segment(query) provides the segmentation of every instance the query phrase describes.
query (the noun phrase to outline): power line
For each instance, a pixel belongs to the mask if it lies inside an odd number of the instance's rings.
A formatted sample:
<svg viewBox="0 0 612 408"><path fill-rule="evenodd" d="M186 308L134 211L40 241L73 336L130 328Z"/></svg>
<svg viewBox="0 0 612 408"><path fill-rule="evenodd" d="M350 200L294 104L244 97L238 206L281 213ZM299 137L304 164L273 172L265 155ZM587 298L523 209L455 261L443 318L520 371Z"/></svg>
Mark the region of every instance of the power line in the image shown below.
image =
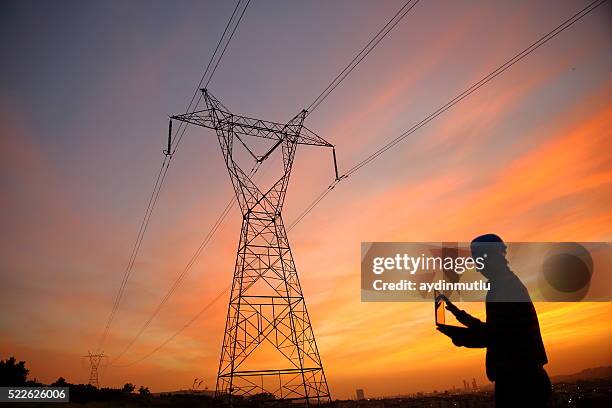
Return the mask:
<svg viewBox="0 0 612 408"><path fill-rule="evenodd" d="M287 232L291 231L295 226L315 208L318 204L321 201L330 193L341 180L347 176L343 176L333 181L328 187L327 187L302 211L298 217L291 222L287 229Z"/></svg>
<svg viewBox="0 0 612 408"><path fill-rule="evenodd" d="M306 109L310 115L329 95L360 63L389 33L405 16L409 12L413 9L420 0L408 0L385 25L377 33L351 61L314 100Z"/></svg>
<svg viewBox="0 0 612 408"><path fill-rule="evenodd" d="M102 348L107 337L112 323L116 315L128 281L131 274L152 214L156 204L168 171L173 156L186 130L187 126L183 126L181 136L177 139L172 151L168 150L167 154L164 156L160 170L155 181L153 190L149 198L146 210L135 242L118 291L101 337L99 342L98 349ZM225 38L230 26L236 15L242 0L239 0L236 5L211 58L208 63L188 106L187 113L191 109L195 98L208 73L213 61ZM241 14L239 19L232 31L232 33L225 45L221 54L217 60L215 70L227 48L246 9L245 7ZM175 137L181 130L182 121L175 134ZM193 112L197 109L198 102L193 107ZM206 83L210 83L211 75ZM250 1L251 0L247 0L247 7Z"/></svg>
<svg viewBox="0 0 612 408"><path fill-rule="evenodd" d="M596 0L566 20L562 23L501 65L496 69L468 88L401 134L347 170L342 177L331 184L301 212L291 224L289 230L293 229L299 222L319 204L322 200L338 183L367 165L398 144L412 134L470 95L543 45L574 24L608 0Z"/></svg>

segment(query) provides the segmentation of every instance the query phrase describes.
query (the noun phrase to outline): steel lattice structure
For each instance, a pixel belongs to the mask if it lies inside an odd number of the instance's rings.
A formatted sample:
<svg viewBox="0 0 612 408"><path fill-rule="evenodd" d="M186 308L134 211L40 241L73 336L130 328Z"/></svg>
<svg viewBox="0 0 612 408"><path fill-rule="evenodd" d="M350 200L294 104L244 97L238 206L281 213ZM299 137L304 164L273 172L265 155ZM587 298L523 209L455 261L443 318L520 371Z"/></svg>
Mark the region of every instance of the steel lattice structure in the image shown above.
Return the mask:
<svg viewBox="0 0 612 408"><path fill-rule="evenodd" d="M334 148L331 144L303 126L307 111L301 112L285 124L262 120L233 114L208 92L202 89L206 109L172 117L173 119L215 130L243 217L216 385L216 396L250 396L257 395L292 400L304 400L307 404L330 401L330 394L281 214L297 146L301 144ZM237 139L257 162L261 163L277 148L282 149L283 175L266 191L262 191L233 158L233 146ZM283 365L271 367L266 357L255 367L249 367L249 361L265 344L278 352ZM249 148L248 137L271 139L272 147L259 157Z"/></svg>
<svg viewBox="0 0 612 408"><path fill-rule="evenodd" d="M102 352L97 354L93 354L90 352L88 352L88 355L82 356L89 359L90 365L90 374L88 383L99 389L99 382L98 369L101 362L103 358L108 357Z"/></svg>

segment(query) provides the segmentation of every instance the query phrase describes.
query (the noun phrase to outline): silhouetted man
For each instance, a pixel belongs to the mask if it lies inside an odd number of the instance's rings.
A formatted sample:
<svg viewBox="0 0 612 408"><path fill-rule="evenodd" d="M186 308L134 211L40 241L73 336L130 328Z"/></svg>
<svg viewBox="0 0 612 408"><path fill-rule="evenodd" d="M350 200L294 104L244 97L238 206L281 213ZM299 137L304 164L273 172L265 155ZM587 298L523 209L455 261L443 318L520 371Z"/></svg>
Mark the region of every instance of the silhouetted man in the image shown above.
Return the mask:
<svg viewBox="0 0 612 408"><path fill-rule="evenodd" d="M515 274L510 270L506 258L506 247L501 238L493 233L475 238L471 244L472 258L484 257L484 268L478 271L489 280L491 286L486 298L486 322L481 321L447 301L447 308L465 328L451 328L439 325L438 330L450 337L456 346L475 348L487 348L486 357L486 371L488 379L495 382L495 402L497 408L510 407L545 407L551 391L551 383L543 366L548 362L541 336L537 314L526 288Z"/></svg>

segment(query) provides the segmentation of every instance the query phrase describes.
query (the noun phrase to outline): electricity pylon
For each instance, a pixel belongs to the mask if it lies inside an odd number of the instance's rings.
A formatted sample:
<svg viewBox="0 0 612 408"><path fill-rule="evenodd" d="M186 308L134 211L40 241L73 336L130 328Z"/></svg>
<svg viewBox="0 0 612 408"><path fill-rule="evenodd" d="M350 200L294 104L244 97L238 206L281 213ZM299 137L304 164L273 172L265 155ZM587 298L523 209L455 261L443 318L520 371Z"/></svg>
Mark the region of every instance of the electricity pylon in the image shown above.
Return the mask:
<svg viewBox="0 0 612 408"><path fill-rule="evenodd" d="M89 358L90 365L90 369L89 384L95 386L93 387L99 388L99 383L98 368L103 358L107 356L102 352L95 354L88 352L88 355L83 356L83 357Z"/></svg>
<svg viewBox="0 0 612 408"><path fill-rule="evenodd" d="M267 121L233 114L207 91L202 89L206 109L170 118L215 130L242 214L242 224L216 384L216 395L220 397L249 396L271 397L289 400L303 400L306 404L330 401L330 394L281 214L297 146L301 144L334 148L331 144L302 125L308 112L302 111L286 124ZM234 143L236 139L259 164L264 161L278 148L282 149L283 172L278 180L265 192L260 189L234 159ZM271 147L262 155L256 155L248 137L269 139ZM253 355L267 347L272 350L257 360ZM276 361L272 367L272 354L276 354Z"/></svg>

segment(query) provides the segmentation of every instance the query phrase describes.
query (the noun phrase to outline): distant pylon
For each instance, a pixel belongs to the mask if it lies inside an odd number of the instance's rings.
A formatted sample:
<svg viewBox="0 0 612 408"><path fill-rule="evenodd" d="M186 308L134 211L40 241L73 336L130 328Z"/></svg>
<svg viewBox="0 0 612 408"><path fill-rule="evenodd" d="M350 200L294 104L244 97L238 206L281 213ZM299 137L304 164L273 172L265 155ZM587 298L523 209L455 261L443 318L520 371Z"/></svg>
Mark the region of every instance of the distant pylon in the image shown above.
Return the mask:
<svg viewBox="0 0 612 408"><path fill-rule="evenodd" d="M206 109L170 118L215 130L243 217L216 385L216 396L249 396L258 394L260 398L272 397L288 400L301 400L307 403L330 401L330 394L282 218L281 213L297 146L301 144L333 148L333 146L302 125L308 112L302 111L286 124L267 121L232 114L206 90L202 90L206 104ZM260 189L234 159L233 149L236 139L259 165L279 147L282 151L283 171L278 180L266 191ZM260 155L256 154L252 137L270 140L270 147ZM253 353L264 348L271 346L270 353L275 354L279 362L272 365L272 357L268 354L259 359L253 358Z"/></svg>
<svg viewBox="0 0 612 408"><path fill-rule="evenodd" d="M82 356L88 358L89 358L90 366L90 374L88 383L99 389L99 381L98 368L103 358L107 356L102 352L95 354L88 352L88 355Z"/></svg>

